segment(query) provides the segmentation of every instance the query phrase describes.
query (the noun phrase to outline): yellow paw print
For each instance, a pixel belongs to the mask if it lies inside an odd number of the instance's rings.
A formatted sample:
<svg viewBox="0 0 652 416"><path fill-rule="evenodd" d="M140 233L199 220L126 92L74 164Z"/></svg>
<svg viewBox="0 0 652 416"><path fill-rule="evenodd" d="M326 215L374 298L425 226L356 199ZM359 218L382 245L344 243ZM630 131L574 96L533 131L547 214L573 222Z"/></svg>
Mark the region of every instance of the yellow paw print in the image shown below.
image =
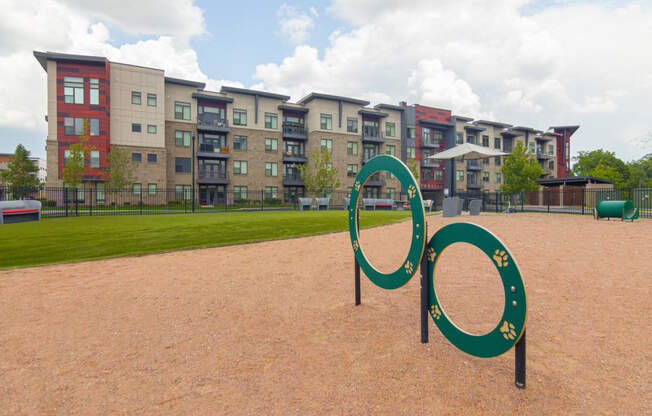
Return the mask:
<svg viewBox="0 0 652 416"><path fill-rule="evenodd" d="M507 321L504 321L500 329L500 331L503 335L505 339L510 339L512 340L516 338L515 326Z"/></svg>
<svg viewBox="0 0 652 416"><path fill-rule="evenodd" d="M359 191L360 187L360 182L356 180L354 186L356 191Z"/></svg>
<svg viewBox="0 0 652 416"><path fill-rule="evenodd" d="M504 250L496 249L494 254L492 257L493 259L496 263L498 268L502 267L506 267L508 264L508 255Z"/></svg>
<svg viewBox="0 0 652 416"><path fill-rule="evenodd" d="M353 243L353 247L354 251L357 251L359 247L359 244L357 240L354 240Z"/></svg>
<svg viewBox="0 0 652 416"><path fill-rule="evenodd" d="M432 247L427 250L427 254L428 258L430 261L434 261L436 254L435 250Z"/></svg>
<svg viewBox="0 0 652 416"><path fill-rule="evenodd" d="M414 269L414 268L411 262L408 260L406 262L404 267L407 274L410 275L413 273Z"/></svg>
<svg viewBox="0 0 652 416"><path fill-rule="evenodd" d="M410 185L407 191L409 198L413 198L416 193L416 189L414 185Z"/></svg>
<svg viewBox="0 0 652 416"><path fill-rule="evenodd" d="M431 306L431 313L434 318L434 319L438 320L441 316L441 311L438 306L439 305L435 305Z"/></svg>

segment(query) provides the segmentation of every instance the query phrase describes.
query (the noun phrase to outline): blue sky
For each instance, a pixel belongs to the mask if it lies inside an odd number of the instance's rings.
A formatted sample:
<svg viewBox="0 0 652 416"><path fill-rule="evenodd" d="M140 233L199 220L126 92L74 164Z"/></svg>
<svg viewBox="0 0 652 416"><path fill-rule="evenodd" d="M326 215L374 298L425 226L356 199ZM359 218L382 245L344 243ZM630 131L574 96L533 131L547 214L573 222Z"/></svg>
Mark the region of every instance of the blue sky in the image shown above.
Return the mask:
<svg viewBox="0 0 652 416"><path fill-rule="evenodd" d="M652 1L516 0L481 2L470 0L413 0L409 2L329 0L304 2L262 1L224 2L181 0L157 0L92 2L81 0L43 0L11 4L0 19L0 152L10 152L21 142L36 156L45 157L45 74L31 54L34 49L107 56L110 60L164 69L168 75L206 82L210 90L228 84L288 94L294 101L312 90L391 103L402 101L452 109L457 114L543 129L556 125L579 124L570 152L603 148L628 161L652 152L652 123L648 120L652 101Z"/></svg>

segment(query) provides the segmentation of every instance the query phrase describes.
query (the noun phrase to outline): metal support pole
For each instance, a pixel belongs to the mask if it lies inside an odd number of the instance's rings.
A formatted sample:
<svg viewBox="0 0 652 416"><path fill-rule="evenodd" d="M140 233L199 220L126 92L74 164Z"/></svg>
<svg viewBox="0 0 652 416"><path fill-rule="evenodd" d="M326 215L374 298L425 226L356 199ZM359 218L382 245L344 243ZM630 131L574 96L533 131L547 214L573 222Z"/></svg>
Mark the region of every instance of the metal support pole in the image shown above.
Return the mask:
<svg viewBox="0 0 652 416"><path fill-rule="evenodd" d="M523 333L521 337L515 346L515 386L521 389L526 389L526 330L524 327Z"/></svg>
<svg viewBox="0 0 652 416"><path fill-rule="evenodd" d="M585 188L582 188L582 215L584 215L585 198Z"/></svg>
<svg viewBox="0 0 652 416"><path fill-rule="evenodd" d="M547 200L547 212L550 213L550 193L548 189L547 191L543 191L546 192Z"/></svg>
<svg viewBox="0 0 652 416"><path fill-rule="evenodd" d="M421 343L429 343L428 322L429 296L428 264L427 254L422 257L420 269L421 273L421 299L420 306L421 328ZM425 227L425 245L428 241L428 226L426 222Z"/></svg>
<svg viewBox="0 0 652 416"><path fill-rule="evenodd" d="M361 299L360 276L360 266L354 253L354 260L355 282L355 305L361 305ZM359 210L356 206L356 225L359 234Z"/></svg>
<svg viewBox="0 0 652 416"><path fill-rule="evenodd" d="M90 197L89 195L90 211L90 216L92 216L93 212L93 191L92 184L91 187L89 189Z"/></svg>
<svg viewBox="0 0 652 416"><path fill-rule="evenodd" d="M142 185L139 192L139 209L140 215L142 215L143 199L143 192Z"/></svg>
<svg viewBox="0 0 652 416"><path fill-rule="evenodd" d="M195 170L195 160L197 156L196 157L195 146L195 135L196 134L192 133L192 186L191 190L192 194L192 211L194 214L195 208L195 183L196 179Z"/></svg>

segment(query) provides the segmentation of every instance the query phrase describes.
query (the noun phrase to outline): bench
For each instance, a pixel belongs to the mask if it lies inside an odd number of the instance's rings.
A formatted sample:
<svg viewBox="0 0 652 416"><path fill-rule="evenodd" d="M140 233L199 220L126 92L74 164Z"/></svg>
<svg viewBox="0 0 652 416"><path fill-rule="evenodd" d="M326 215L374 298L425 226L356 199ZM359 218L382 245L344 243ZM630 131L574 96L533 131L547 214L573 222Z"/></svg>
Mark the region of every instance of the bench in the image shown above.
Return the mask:
<svg viewBox="0 0 652 416"><path fill-rule="evenodd" d="M0 224L14 223L30 221L39 221L41 216L41 202L33 200L18 200L16 201L0 201Z"/></svg>
<svg viewBox="0 0 652 416"><path fill-rule="evenodd" d="M312 206L312 198L308 198L300 197L299 199L298 197L299 206L300 210L311 210Z"/></svg>
<svg viewBox="0 0 652 416"><path fill-rule="evenodd" d="M328 210L329 205L330 201L330 198L316 198L316 202L318 210Z"/></svg>
<svg viewBox="0 0 652 416"><path fill-rule="evenodd" d="M392 199L375 199L375 209L385 209L392 210L394 206L394 200Z"/></svg>
<svg viewBox="0 0 652 416"><path fill-rule="evenodd" d="M470 215L479 215L482 207L482 200L478 199L474 199L469 201L468 209Z"/></svg>
<svg viewBox="0 0 652 416"><path fill-rule="evenodd" d="M375 199L371 198L364 198L363 197L362 202L363 209L375 209Z"/></svg>

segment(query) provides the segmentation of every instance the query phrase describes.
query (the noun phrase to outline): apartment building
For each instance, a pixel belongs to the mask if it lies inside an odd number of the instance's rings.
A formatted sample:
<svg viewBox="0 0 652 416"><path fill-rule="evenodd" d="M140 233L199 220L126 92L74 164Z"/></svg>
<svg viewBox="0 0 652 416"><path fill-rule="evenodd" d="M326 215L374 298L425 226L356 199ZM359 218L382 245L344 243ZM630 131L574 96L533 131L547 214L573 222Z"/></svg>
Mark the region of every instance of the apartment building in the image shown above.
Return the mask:
<svg viewBox="0 0 652 416"><path fill-rule="evenodd" d="M46 143L48 170L47 186L64 186L62 172L72 144L85 134L90 151L85 153L86 167L83 179L84 186L93 188L98 200L104 197L108 153L112 147L121 148L129 154L135 167L134 193L147 192L153 194L162 189L175 189L174 199L188 199L194 190L199 203L209 205L223 201L228 191L233 193L235 200L250 198L250 192L263 191L265 197L289 200L306 193L298 167L307 162L314 149L325 148L331 151L333 167L337 168L342 190L350 189L361 166L373 156L384 152L403 159L402 144L405 140L404 107L385 104L369 107L369 101L314 92L292 104L288 96L261 91L223 86L219 92L207 91L204 83L167 77L163 70L111 62L103 57L76 55L34 51L34 55L48 75L48 135ZM392 197L400 192L400 183L390 175L378 173L367 182L364 191L367 197L386 195Z"/></svg>

